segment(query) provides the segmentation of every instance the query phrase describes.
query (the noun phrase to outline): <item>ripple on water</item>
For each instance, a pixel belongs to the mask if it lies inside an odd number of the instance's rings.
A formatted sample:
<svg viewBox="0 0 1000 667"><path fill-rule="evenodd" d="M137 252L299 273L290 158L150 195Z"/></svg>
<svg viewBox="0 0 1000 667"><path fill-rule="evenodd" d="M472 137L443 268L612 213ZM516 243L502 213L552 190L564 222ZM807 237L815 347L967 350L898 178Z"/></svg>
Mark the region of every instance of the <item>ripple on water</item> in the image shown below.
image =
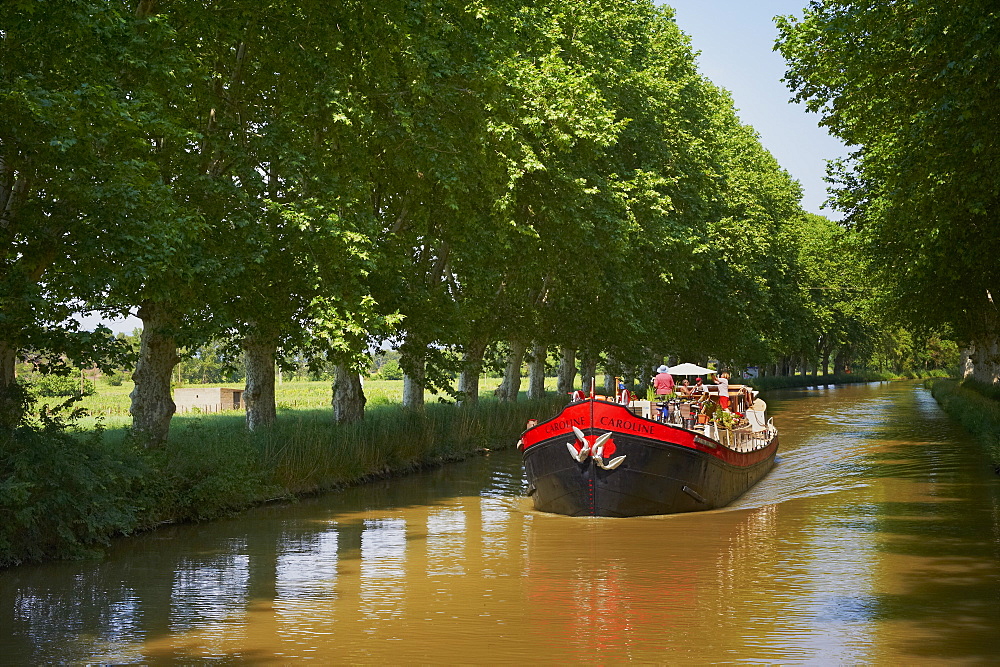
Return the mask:
<svg viewBox="0 0 1000 667"><path fill-rule="evenodd" d="M918 480L956 473L967 465L965 451L955 447L956 425L943 414L927 391L909 389L902 396L898 390L887 395L870 395L847 401L833 401L834 407L825 406L822 400L799 401L783 406L775 420L781 430L782 443L775 467L769 475L734 504L734 508L756 507L862 488L878 479L893 478Z"/></svg>

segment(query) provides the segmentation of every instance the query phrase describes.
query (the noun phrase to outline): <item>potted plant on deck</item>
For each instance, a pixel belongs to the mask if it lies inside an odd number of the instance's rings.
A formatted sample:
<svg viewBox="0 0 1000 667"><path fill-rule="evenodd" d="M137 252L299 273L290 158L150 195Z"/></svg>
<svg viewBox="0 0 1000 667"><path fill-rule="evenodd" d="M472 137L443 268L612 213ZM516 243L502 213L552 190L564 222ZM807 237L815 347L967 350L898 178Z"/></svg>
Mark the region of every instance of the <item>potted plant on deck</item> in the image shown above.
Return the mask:
<svg viewBox="0 0 1000 667"><path fill-rule="evenodd" d="M719 442L730 447L732 446L732 432L735 426L735 416L728 410L719 409L715 411L713 418Z"/></svg>

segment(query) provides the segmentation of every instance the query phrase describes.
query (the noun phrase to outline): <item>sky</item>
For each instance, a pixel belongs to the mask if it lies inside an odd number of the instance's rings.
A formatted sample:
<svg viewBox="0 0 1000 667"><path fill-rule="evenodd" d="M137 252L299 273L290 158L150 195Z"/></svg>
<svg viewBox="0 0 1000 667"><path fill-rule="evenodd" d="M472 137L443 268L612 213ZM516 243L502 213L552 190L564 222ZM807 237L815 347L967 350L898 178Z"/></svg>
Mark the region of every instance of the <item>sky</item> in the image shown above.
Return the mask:
<svg viewBox="0 0 1000 667"><path fill-rule="evenodd" d="M762 143L803 188L803 209L835 219L843 217L837 212L820 208L826 198L825 170L826 160L846 156L848 151L840 141L818 126L819 115L807 112L803 105L790 102L792 93L781 81L786 68L783 56L773 50L777 29L772 19L777 15L801 15L808 0L667 0L666 4L676 9L676 23L691 39L693 48L698 53L699 71L717 85L730 91L742 122L753 126L761 136Z"/></svg>
<svg viewBox="0 0 1000 667"><path fill-rule="evenodd" d="M826 160L847 155L844 145L817 125L819 117L806 111L804 106L790 102L791 93L781 80L785 70L784 58L772 49L778 32L772 19L776 15L800 15L808 0L671 0L667 3L675 9L677 25L691 38L702 74L731 93L742 121L756 129L764 145L803 188L803 207L808 211L836 219L841 217L837 212L820 208L827 197L824 180ZM121 320L109 320L95 316L82 318L83 326L91 328L101 321L113 330L130 333L134 328L141 328L141 320L132 317Z"/></svg>

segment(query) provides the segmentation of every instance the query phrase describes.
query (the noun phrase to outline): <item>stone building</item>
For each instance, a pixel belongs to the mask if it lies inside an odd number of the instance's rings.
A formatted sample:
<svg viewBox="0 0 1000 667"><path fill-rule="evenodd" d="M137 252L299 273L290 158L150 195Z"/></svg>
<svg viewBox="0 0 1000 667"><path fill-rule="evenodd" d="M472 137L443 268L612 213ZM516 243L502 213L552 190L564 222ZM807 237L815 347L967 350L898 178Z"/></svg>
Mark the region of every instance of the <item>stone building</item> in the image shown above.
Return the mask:
<svg viewBox="0 0 1000 667"><path fill-rule="evenodd" d="M174 399L177 414L189 412L195 409L201 412L210 413L233 410L240 410L244 408L242 399L243 389L237 389L218 387L189 387L174 389Z"/></svg>

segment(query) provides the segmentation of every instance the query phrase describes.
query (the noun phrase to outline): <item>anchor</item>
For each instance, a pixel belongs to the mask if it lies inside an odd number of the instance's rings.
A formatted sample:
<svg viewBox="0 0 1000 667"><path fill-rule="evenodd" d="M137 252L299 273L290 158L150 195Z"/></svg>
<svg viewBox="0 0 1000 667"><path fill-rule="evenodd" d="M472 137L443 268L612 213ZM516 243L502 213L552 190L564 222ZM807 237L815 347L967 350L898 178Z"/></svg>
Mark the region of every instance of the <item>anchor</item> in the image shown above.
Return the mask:
<svg viewBox="0 0 1000 667"><path fill-rule="evenodd" d="M581 445L579 452L571 441L566 443L569 453L576 461L581 463L585 461L589 454L592 456L597 466L605 470L613 470L620 466L625 459L626 455L619 456L605 463L603 457L604 446L614 433L608 432L598 437L595 441L592 448L581 430L577 426L572 426L573 430Z"/></svg>
<svg viewBox="0 0 1000 667"><path fill-rule="evenodd" d="M590 453L590 445L582 431L578 427L574 426L572 428L581 445L579 452L577 451L572 442L567 442L567 447L570 454L576 461L582 463Z"/></svg>

